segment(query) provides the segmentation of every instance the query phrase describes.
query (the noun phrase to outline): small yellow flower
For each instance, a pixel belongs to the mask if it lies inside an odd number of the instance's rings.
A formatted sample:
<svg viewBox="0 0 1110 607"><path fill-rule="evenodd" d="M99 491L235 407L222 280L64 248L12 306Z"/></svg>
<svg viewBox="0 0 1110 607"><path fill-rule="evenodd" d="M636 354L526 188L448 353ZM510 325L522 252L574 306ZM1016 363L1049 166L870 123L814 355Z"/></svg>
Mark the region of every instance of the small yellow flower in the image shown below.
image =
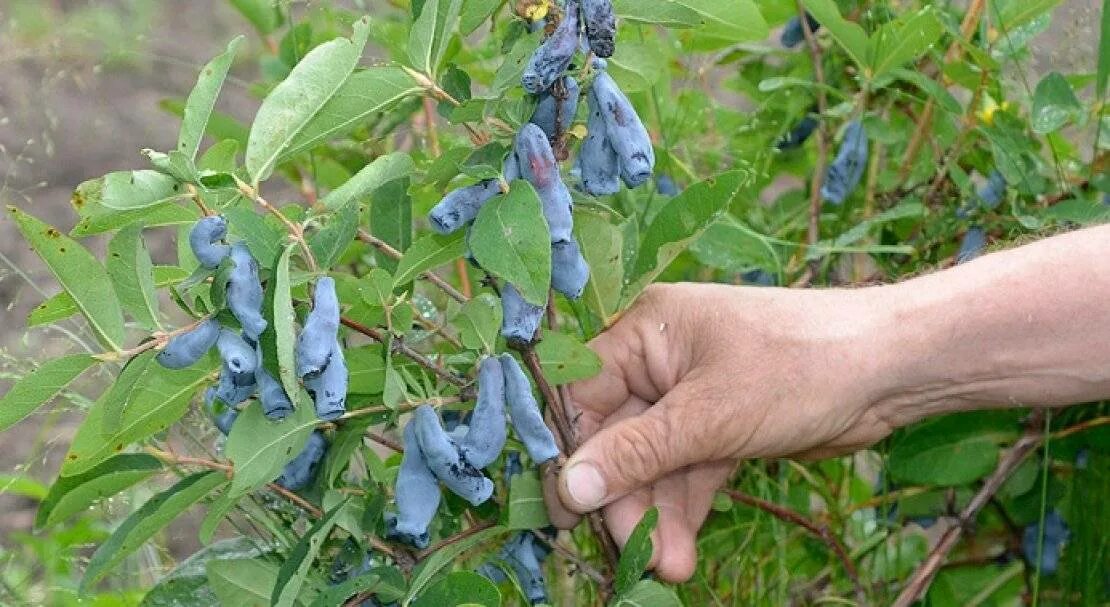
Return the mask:
<svg viewBox="0 0 1110 607"><path fill-rule="evenodd" d="M579 140L584 140L588 134L588 130L585 124L575 124L568 132L569 134Z"/></svg>
<svg viewBox="0 0 1110 607"><path fill-rule="evenodd" d="M546 18L551 8L551 0L533 0L524 4L521 8L521 12L522 16L531 21L538 21Z"/></svg>

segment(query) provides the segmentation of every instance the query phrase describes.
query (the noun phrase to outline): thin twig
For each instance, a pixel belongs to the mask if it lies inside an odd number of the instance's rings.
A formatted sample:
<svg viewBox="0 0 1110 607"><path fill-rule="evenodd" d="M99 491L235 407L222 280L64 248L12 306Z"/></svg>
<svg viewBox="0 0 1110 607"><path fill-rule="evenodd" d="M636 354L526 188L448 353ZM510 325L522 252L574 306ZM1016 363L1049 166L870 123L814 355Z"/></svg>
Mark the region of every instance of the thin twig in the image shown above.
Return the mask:
<svg viewBox="0 0 1110 607"><path fill-rule="evenodd" d="M384 241L374 236L365 230L360 228L357 234L359 240L374 247L389 257L395 260L399 260L403 257L402 253ZM470 298L460 292L436 274L430 271L421 273L421 277L427 280L439 288L446 294L460 303L466 303Z"/></svg>
<svg viewBox="0 0 1110 607"><path fill-rule="evenodd" d="M375 442L384 446L398 453L403 453L404 449L403 445L396 441L383 435L383 434L369 430L365 431L366 436Z"/></svg>
<svg viewBox="0 0 1110 607"><path fill-rule="evenodd" d="M484 521L476 524L454 535L444 539L421 551L417 555L417 561L421 561L445 547L459 542L480 532L493 527L496 521Z"/></svg>
<svg viewBox="0 0 1110 607"><path fill-rule="evenodd" d="M437 365L425 356L410 347L399 340L392 340L392 347L396 351L409 358L432 373L451 384L461 388L469 386L470 382L465 378L461 377L456 374ZM342 324L384 345L389 345L391 341L382 332L346 317L341 317Z"/></svg>
<svg viewBox="0 0 1110 607"><path fill-rule="evenodd" d="M285 227L290 236L301 248L306 263L312 272L317 271L317 263L313 253L306 240L303 227L293 222L261 196L257 190L245 182L236 178L237 186L242 194L278 219Z"/></svg>
<svg viewBox="0 0 1110 607"><path fill-rule="evenodd" d="M572 564L580 571L601 585L606 585L610 583L603 574L591 565L573 550L563 545L555 538L547 535L540 530L532 530L531 533L550 547L555 552L567 561Z"/></svg>
<svg viewBox="0 0 1110 607"><path fill-rule="evenodd" d="M156 348L162 348L173 338L179 335L192 331L202 324L210 319L210 317L204 317L172 331L155 333L152 338L136 347L128 350L101 353L93 357L102 362L115 362L129 359L148 350Z"/></svg>
<svg viewBox="0 0 1110 607"><path fill-rule="evenodd" d="M817 156L810 183L810 206L807 242L812 247L818 243L820 236L820 227L819 222L822 204L821 190L825 177L828 160L828 145L830 139L826 124L823 119L827 106L823 60L819 43L810 27L806 12L801 0L795 0L796 6L812 62L816 84L818 112L822 116L816 133L817 147ZM816 277L820 259L813 259L809 265L811 277Z"/></svg>
<svg viewBox="0 0 1110 607"><path fill-rule="evenodd" d="M816 523L804 516L790 509L766 500L761 499L733 489L725 489L725 493L733 500L763 511L783 521L801 527L825 543L841 562L844 569L854 586L858 601L862 604L866 604L866 595L857 570L845 546L839 538L833 534L826 525Z"/></svg>

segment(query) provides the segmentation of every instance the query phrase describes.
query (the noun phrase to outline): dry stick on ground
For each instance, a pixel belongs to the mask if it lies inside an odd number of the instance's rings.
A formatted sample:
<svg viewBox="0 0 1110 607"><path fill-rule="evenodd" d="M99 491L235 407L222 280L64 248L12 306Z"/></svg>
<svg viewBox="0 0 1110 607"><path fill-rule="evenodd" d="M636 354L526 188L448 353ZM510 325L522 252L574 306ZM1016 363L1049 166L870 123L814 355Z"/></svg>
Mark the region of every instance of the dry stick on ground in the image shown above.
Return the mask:
<svg viewBox="0 0 1110 607"><path fill-rule="evenodd" d="M577 450L578 444L573 421L568 418L568 412L563 403L543 372L541 362L533 347L527 346L518 349L524 362L541 393L546 408L551 414L566 451L572 453ZM610 572L616 572L620 560L619 551L614 540L609 532L599 511L595 511L586 515L591 530L599 542ZM608 594L608 588L603 583L602 588L603 594Z"/></svg>
<svg viewBox="0 0 1110 607"><path fill-rule="evenodd" d="M403 257L402 253L387 243L371 234L363 229L359 229L357 236L359 240L374 247L389 257L395 260L399 260ZM439 288L446 294L460 303L466 303L469 298L467 297L437 275L430 271L421 273L421 277L427 280Z"/></svg>
<svg viewBox="0 0 1110 607"><path fill-rule="evenodd" d="M828 146L830 138L825 122L820 119L817 131L817 157L810 184L810 210L807 240L809 247L816 245L820 237L819 221L822 203L821 192L828 161ZM823 59L818 41L810 27L806 12L801 0L795 0L804 35L811 57L816 82L818 111L819 115L823 116L827 108ZM809 263L808 279L816 278L819 260L815 259ZM810 248L803 249L808 253Z"/></svg>
<svg viewBox="0 0 1110 607"><path fill-rule="evenodd" d="M918 120L918 126L904 154L898 176L898 182L902 184L908 177L915 158L925 140L931 124L936 107L936 99L931 96ZM962 42L968 41L978 26L981 17L987 0L972 0L961 25L960 35L962 40L954 40L949 47L944 60L945 64L951 64L957 62L962 54ZM942 77L942 86L947 85L948 81L947 77Z"/></svg>
<svg viewBox="0 0 1110 607"><path fill-rule="evenodd" d="M858 572L844 545L838 537L834 535L826 525L816 523L792 510L769 501L758 498L733 489L725 489L725 493L733 500L763 511L781 520L801 527L825 543L841 562L846 573L853 583L858 601L862 604L866 603L866 596L865 591L860 581Z"/></svg>

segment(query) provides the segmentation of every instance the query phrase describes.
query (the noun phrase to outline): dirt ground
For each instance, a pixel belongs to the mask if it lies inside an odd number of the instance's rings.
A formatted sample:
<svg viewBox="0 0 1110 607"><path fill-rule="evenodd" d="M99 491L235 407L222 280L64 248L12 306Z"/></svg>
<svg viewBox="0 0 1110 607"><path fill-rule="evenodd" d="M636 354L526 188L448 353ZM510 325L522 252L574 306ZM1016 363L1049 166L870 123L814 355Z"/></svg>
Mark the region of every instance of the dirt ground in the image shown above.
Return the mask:
<svg viewBox="0 0 1110 607"><path fill-rule="evenodd" d="M0 204L15 204L67 231L76 221L68 202L76 184L113 170L145 167L140 148L170 149L176 141L178 122L157 107L161 99L188 94L201 64L222 50L228 39L251 29L223 0L0 0ZM0 392L6 391L5 378L28 368L32 362L72 348L74 343L62 332L40 329L25 331L25 318L30 309L58 290L49 274L30 251L10 221L0 219ZM1039 37L1027 77L1034 86L1038 74L1050 71L1094 70L1100 0L1068 0L1048 33ZM22 471L42 480L51 478L81 416L71 413L36 413L0 438L0 474ZM220 109L247 121L257 104L244 89L257 67L253 60L244 60L233 68L234 79L225 90ZM32 501L0 495L0 546L13 530L29 530L34 512ZM194 533L172 551L186 553L193 548ZM80 390L91 396L102 379L92 378ZM171 243L160 243L165 252Z"/></svg>

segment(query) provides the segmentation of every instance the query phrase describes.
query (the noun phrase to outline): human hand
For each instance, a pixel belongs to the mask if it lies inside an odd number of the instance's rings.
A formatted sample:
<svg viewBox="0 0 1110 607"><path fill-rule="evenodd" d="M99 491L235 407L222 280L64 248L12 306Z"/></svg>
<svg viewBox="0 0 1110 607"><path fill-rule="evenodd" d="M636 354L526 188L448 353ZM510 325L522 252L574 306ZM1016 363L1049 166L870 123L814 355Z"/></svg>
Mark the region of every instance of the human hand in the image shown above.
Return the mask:
<svg viewBox="0 0 1110 607"><path fill-rule="evenodd" d="M677 583L691 577L696 561L695 537L710 509L716 490L728 479L740 459L758 457L821 457L852 451L875 442L892 430L869 406L880 396L870 379L877 353L867 347L871 326L859 291L801 291L694 284L653 285L612 328L590 343L604 363L600 375L571 386L571 412L582 447L570 457L558 480L548 480L548 507L554 524L567 529L577 524L579 514L603 507L605 520L616 542L622 547L648 507L660 509L652 567L660 578Z"/></svg>

